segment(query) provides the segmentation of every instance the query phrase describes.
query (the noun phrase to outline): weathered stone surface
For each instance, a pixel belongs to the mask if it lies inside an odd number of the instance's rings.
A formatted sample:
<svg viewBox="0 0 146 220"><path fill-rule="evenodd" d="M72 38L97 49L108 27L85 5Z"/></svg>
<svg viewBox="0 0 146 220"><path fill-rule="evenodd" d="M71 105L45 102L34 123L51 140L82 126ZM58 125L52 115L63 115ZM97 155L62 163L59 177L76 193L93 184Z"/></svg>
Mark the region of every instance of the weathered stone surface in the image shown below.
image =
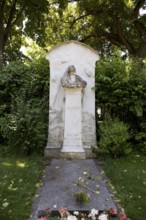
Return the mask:
<svg viewBox="0 0 146 220"><path fill-rule="evenodd" d="M61 149L60 157L64 159L86 159L86 153L83 147L81 146L74 146L68 145L70 146L63 146L62 151Z"/></svg>
<svg viewBox="0 0 146 220"><path fill-rule="evenodd" d="M95 122L95 92L93 88L95 87L95 63L99 60L99 56L97 52L91 48L86 45L76 41L71 41L58 45L51 50L47 53L46 57L50 63L50 89L49 112L49 121L48 140L47 149L44 151L47 152L47 157L49 154L49 150L50 142L55 144L55 142L58 143L58 142L63 143L64 139L65 117L65 93L64 89L61 84L61 80L65 72L69 66L73 65L76 70L76 75L77 79L82 79L79 85L84 87L82 94L81 104L82 110L80 119L81 123L81 129L82 143L90 147L95 145L96 141ZM71 83L69 87L73 87ZM51 155L53 153L51 148ZM54 153L54 158L56 156ZM75 102L75 100L72 101Z"/></svg>
<svg viewBox="0 0 146 220"><path fill-rule="evenodd" d="M84 146L96 146L96 134L95 117L91 114L90 114L87 112L83 112L82 116L83 118L83 122L82 120L83 126L83 131L82 133L83 137L83 142Z"/></svg>
<svg viewBox="0 0 146 220"><path fill-rule="evenodd" d="M64 135L63 146L61 152L61 157L65 158L78 159L85 159L85 152L83 147L82 136L82 124L81 120L82 114L82 107L81 103L82 95L82 87L74 88L70 88L66 87L64 88L65 92L65 100L66 98L65 107L65 118L64 131Z"/></svg>
<svg viewBox="0 0 146 220"><path fill-rule="evenodd" d="M29 220L37 220L37 214L38 210L43 210L49 207L52 211L56 212L59 207L66 207L70 211L78 210L79 211L89 211L93 208L100 210L103 210L111 208L117 208L109 192L105 182L101 174L101 169L96 165L92 159L80 160L63 160L53 159L50 166L47 166L44 175L43 179L42 186L38 192L38 197L33 205L33 215ZM90 195L89 200L89 204L79 203L75 201L74 193L81 190ZM83 180L83 186L78 186L76 183Z"/></svg>

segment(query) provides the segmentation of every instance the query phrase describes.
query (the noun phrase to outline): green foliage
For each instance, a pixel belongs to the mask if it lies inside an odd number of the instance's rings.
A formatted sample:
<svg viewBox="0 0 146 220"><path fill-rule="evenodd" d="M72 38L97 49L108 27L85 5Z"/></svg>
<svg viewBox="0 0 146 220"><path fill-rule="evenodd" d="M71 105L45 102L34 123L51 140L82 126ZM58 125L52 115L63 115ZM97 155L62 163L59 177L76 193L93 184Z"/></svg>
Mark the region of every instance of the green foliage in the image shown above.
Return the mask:
<svg viewBox="0 0 146 220"><path fill-rule="evenodd" d="M128 126L122 122L116 119L112 120L110 120L103 122L99 124L99 134L100 138L98 144L98 148L96 149L97 155L114 157L114 158L129 154L130 153L132 149L130 143L129 145L128 141L130 138L130 136L128 132Z"/></svg>
<svg viewBox="0 0 146 220"><path fill-rule="evenodd" d="M116 56L102 58L97 65L96 74L96 84L95 88L96 94L96 106L101 108L102 116L97 120L105 120L109 118L113 118L115 117L119 118L123 122L128 124L131 135L131 139L134 149L145 152L144 148L144 143L146 140L145 134L146 132L146 120L145 122L146 114L146 84L145 69L141 69L141 71L138 69L137 64L138 61L134 60L122 60L118 53Z"/></svg>
<svg viewBox="0 0 146 220"><path fill-rule="evenodd" d="M86 24L86 19L85 17L85 21L81 21L79 23L75 24L74 19L75 21L75 15L78 16L80 16L80 12L78 12L76 4L67 4L67 1L65 0L66 2L66 7L63 7L63 1L61 0L61 3L59 8L56 7L56 5L52 5L51 9L50 7L50 12L48 16L49 25L46 28L47 37L46 46L47 47L49 48L55 45L60 44L63 42L71 40L80 40L80 29L83 29L84 24L83 23L85 22ZM90 28L90 26L87 27Z"/></svg>
<svg viewBox="0 0 146 220"><path fill-rule="evenodd" d="M34 39L37 43L41 44L41 46L44 46L45 39L46 33L45 34L45 29L47 25L47 17L49 13L49 1L45 0L42 2L38 1L40 0L36 0L26 1L19 0L15 1L1 1L0 4L1 11L0 22L0 28L1 32L0 39L0 52L4 57L4 61L10 61L14 60L19 59L22 57L24 58L21 52L20 53L20 48L22 44L24 35L26 37L28 36Z"/></svg>
<svg viewBox="0 0 146 220"><path fill-rule="evenodd" d="M136 148L137 152L138 150L141 151L145 156L146 154L146 129L144 129L144 130L136 134L135 135L135 142L138 147Z"/></svg>
<svg viewBox="0 0 146 220"><path fill-rule="evenodd" d="M0 4L1 11L0 24L1 35L0 36L0 52L4 57L4 62L26 58L24 54L19 50L24 42L24 38L32 38L37 44L43 48L49 47L70 39L78 40L86 43L92 46L103 54L107 50L110 54L113 49L113 45L135 57L144 58L146 57L146 46L145 42L146 34L146 23L145 14L140 14L141 10L145 8L145 1L121 1L111 0L107 1L85 0L84 1L80 0L76 1L60 0L55 1L51 0L45 0L42 2L38 0L25 1L19 0L15 1L1 1ZM0 65L2 62L0 58Z"/></svg>
<svg viewBox="0 0 146 220"><path fill-rule="evenodd" d="M89 199L88 194L80 190L80 191L75 192L74 194L76 201L81 203L88 204L89 204Z"/></svg>
<svg viewBox="0 0 146 220"><path fill-rule="evenodd" d="M111 0L107 1L101 0L98 1L94 0L86 0L82 1L78 1L78 6L80 11L80 15L75 14L76 18L75 17L76 23L82 21L83 25L86 18L86 26L82 25L78 30L80 38L82 41L93 46L102 52L109 51L111 53L112 49L111 45L114 45L119 48L126 52L126 49L129 54L135 57L144 58L146 57L146 51L145 53L146 44L143 40L146 36L143 32L146 28L146 24L145 15L140 14L141 10L139 9L144 9L146 4L145 1L121 1ZM90 27L88 30L88 26Z"/></svg>
<svg viewBox="0 0 146 220"><path fill-rule="evenodd" d="M35 152L33 151L39 152L44 145L46 140L46 126L47 126L44 122L44 117L42 113L42 108L43 100L39 102L39 101L35 103L34 104L32 100L26 100L26 98L23 93L20 93L22 94L15 98L11 105L11 112L4 117L0 119L1 129L3 137L7 139L7 144L12 147L14 147L19 151L21 150L22 153L26 153L29 154Z"/></svg>
<svg viewBox="0 0 146 220"><path fill-rule="evenodd" d="M20 152L29 154L31 153L40 151L44 146L46 141L47 133L48 111L48 82L49 76L48 66L47 62L43 60L33 62L26 65L19 62L14 62L10 63L7 67L1 70L0 95L0 117L1 115L0 124L0 135L2 138L2 144L5 144L15 148Z"/></svg>

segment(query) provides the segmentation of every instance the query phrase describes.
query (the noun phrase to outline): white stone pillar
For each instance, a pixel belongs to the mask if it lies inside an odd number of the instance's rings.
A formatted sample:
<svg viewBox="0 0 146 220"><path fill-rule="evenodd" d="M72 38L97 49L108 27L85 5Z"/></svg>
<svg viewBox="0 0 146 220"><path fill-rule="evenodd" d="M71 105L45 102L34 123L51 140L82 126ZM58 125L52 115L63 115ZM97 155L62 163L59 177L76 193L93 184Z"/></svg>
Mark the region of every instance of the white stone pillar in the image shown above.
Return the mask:
<svg viewBox="0 0 146 220"><path fill-rule="evenodd" d="M82 142L82 92L83 88L81 87L68 88L64 87L65 97L65 114L64 119L65 123L64 128L64 137L63 146L61 152L61 156L67 158L75 158L84 159L85 157L85 153Z"/></svg>

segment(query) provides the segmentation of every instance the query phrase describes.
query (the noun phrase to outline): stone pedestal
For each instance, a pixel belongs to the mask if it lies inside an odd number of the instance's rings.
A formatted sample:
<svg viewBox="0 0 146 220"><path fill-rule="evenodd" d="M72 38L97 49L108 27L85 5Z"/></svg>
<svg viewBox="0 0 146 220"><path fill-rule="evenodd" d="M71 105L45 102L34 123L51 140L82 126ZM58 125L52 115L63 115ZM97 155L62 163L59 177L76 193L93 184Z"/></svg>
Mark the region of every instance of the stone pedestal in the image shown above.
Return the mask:
<svg viewBox="0 0 146 220"><path fill-rule="evenodd" d="M49 62L50 69L50 73L49 78L50 78L49 89L49 113L48 136L48 140L47 145L45 149L45 156L47 157L60 158L60 156L64 156L66 154L77 155L76 159L80 156L84 156L84 150L86 154L86 158L93 158L92 147L96 145L96 141L95 104L95 90L93 89L95 86L95 67L96 63L99 59L98 52L86 45L82 43L75 41L68 41L54 47L47 53L46 57ZM76 97L72 101L72 97L69 99L71 103L69 104L67 99L70 95L68 93L72 90L65 91L64 89L66 87L63 81L61 84L61 80L69 66L74 66L76 70L75 76L73 78L78 81L82 78L87 84L86 86L80 94L81 95L74 95L75 89L77 94L79 92L74 88L69 88L74 90L72 96ZM73 105L73 110L70 106L71 112L69 113L68 111L70 105ZM72 119L76 116L77 123ZM69 136L72 132L74 139ZM75 80L71 78L69 81L69 87L70 85L70 81ZM76 105L76 99L80 99ZM78 87L82 84L82 79L80 83ZM81 119L79 123L77 117ZM74 109L78 109L77 114L75 112L77 111ZM73 118L70 117L74 114ZM66 103L64 102L66 97ZM79 108L81 112L79 114ZM68 149L70 149L70 153L69 153ZM82 128L82 133L81 130L81 126ZM72 129L75 128L75 131Z"/></svg>
<svg viewBox="0 0 146 220"><path fill-rule="evenodd" d="M76 158L81 159L85 159L85 152L83 147L82 138L82 92L83 88L81 87L77 88L76 87L72 88L64 88L65 96L65 105L64 128L64 137L63 146L61 152L61 157L68 158L72 158L70 159Z"/></svg>

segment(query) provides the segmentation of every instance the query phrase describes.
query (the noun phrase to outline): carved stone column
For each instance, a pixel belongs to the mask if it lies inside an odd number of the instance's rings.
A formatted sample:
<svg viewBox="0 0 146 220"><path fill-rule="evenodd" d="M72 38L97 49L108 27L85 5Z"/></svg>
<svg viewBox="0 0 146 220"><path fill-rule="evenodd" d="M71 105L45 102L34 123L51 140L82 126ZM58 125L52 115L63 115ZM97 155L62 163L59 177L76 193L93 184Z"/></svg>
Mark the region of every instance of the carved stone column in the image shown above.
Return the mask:
<svg viewBox="0 0 146 220"><path fill-rule="evenodd" d="M84 159L85 157L85 153L82 142L82 92L83 88L82 87L78 87L68 88L64 87L65 97L65 107L64 126L64 137L63 146L61 152L61 157L74 159Z"/></svg>

